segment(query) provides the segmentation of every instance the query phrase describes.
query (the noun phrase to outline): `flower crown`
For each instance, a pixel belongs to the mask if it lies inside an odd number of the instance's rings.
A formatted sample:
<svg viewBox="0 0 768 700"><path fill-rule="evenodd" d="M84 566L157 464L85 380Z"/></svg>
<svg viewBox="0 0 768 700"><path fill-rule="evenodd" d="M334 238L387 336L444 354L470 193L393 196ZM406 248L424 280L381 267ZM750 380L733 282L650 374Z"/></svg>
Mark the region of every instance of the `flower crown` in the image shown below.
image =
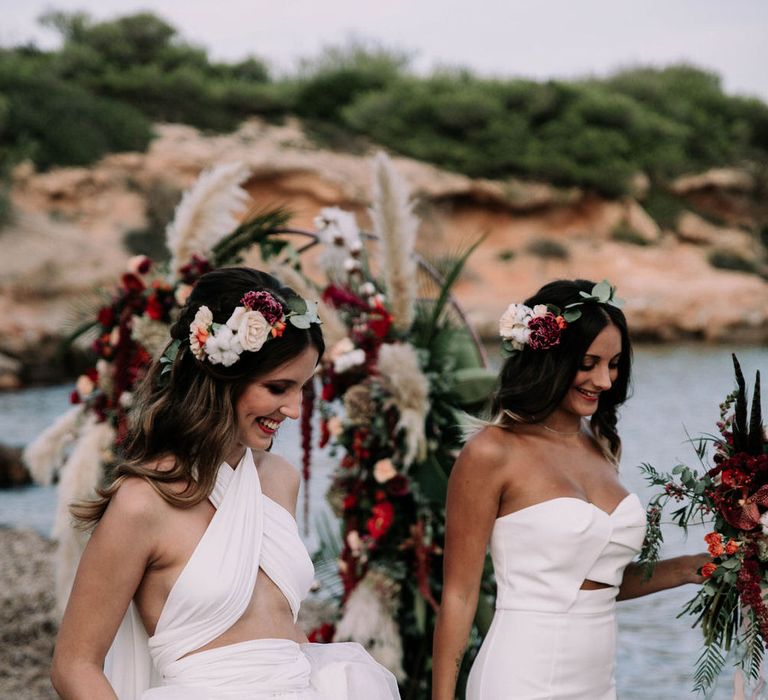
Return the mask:
<svg viewBox="0 0 768 700"><path fill-rule="evenodd" d="M624 302L615 297L615 287L606 281L595 284L590 293L580 291L581 301L568 304L563 311L557 306L546 304L537 305L532 308L522 304L510 304L499 320L499 332L502 339L502 349L508 354L520 351L527 345L533 350L546 350L560 345L562 333L570 323L578 320L582 314L580 307L587 303L609 304L618 308Z"/></svg>
<svg viewBox="0 0 768 700"><path fill-rule="evenodd" d="M205 304L199 307L190 326L189 339L191 352L198 360L228 367L236 363L243 351L258 352L269 339L282 337L287 323L301 329L308 329L311 324L321 324L317 311L317 302L309 301L297 296L290 297L286 303L287 313L279 300L268 291L250 291L245 294L225 324L214 323L212 311ZM178 351L181 341L175 340L160 360L166 365L162 372L169 371Z"/></svg>

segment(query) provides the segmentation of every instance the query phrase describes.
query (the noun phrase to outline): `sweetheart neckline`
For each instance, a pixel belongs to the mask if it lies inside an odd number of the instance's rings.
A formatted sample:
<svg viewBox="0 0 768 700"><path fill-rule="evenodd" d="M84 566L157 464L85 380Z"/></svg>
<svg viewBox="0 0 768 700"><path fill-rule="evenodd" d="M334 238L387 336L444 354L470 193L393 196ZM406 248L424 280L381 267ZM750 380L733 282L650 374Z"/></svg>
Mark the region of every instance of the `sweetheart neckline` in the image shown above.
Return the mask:
<svg viewBox="0 0 768 700"><path fill-rule="evenodd" d="M564 500L575 501L582 503L593 508L604 515L609 518L613 517L625 502L633 495L639 501L637 494L630 492L615 506L613 510L609 512L602 509L593 503L584 499L578 497L568 496L557 497L544 500L498 517L494 521L498 522L529 510L551 503Z"/></svg>

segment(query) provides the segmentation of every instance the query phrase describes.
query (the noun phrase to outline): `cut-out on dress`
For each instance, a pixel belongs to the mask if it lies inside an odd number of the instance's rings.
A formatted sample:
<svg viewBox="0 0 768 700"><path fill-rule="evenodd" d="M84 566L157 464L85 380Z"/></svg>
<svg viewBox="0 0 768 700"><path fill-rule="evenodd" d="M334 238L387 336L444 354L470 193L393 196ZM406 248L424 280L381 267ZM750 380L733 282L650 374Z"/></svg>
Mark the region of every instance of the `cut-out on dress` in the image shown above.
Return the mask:
<svg viewBox="0 0 768 700"><path fill-rule="evenodd" d="M583 500L570 497L554 498L497 518L492 531L490 547L498 589L494 618L471 670L468 682L467 700L616 700L614 673L616 645L615 601L625 568L640 550L645 534L645 512L637 496L629 493L610 514ZM605 588L590 590L580 589L585 580L606 584Z"/></svg>
<svg viewBox="0 0 768 700"><path fill-rule="evenodd" d="M130 605L105 661L105 673L120 700L360 700L398 700L399 694L394 676L371 657L360 645L352 643L300 644L288 639L259 639L236 643L194 653L229 629L245 613L261 569L285 595L296 621L301 601L308 592L315 572L292 514L262 493L258 473L249 449L235 470L222 463L210 499L217 511L171 590L160 615L153 637L148 637L134 604Z"/></svg>

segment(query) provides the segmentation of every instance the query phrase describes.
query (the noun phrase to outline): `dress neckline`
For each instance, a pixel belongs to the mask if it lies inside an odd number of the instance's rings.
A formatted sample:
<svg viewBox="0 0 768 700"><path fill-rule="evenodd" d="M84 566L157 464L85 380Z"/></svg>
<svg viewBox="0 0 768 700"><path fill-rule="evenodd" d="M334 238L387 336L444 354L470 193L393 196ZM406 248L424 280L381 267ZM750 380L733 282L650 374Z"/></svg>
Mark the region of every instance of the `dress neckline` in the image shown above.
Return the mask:
<svg viewBox="0 0 768 700"><path fill-rule="evenodd" d="M633 496L637 499L637 495L633 493L627 493L614 508L612 511L608 512L600 508L593 503L584 499L578 497L568 496L557 497L545 500L525 507L498 517L495 520L496 522L510 518L513 516L559 501L574 501L595 509L595 510L609 518L614 516L628 499Z"/></svg>

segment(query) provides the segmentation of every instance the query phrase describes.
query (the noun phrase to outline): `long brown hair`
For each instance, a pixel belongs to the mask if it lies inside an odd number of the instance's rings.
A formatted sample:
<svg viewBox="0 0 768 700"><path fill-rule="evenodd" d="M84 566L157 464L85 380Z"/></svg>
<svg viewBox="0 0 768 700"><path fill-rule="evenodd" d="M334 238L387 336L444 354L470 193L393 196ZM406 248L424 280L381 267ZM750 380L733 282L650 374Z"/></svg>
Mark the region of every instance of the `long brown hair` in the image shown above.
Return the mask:
<svg viewBox="0 0 768 700"><path fill-rule="evenodd" d="M631 344L625 317L620 308L607 304L589 302L581 305L582 316L565 328L560 345L544 351L533 350L528 346L510 356L503 365L499 378L499 384L491 402L492 423L510 428L516 423L537 423L543 421L559 406L573 382L585 354L597 335L610 323L617 328L621 336L622 348L618 363L617 377L610 389L601 393L597 409L590 419L591 430L607 457L617 464L620 455L621 441L617 431L618 409L625 401L629 393L632 356ZM585 280L557 280L546 285L523 303L530 307L540 304L550 304L563 309L569 304L582 301L580 292L590 293L595 283Z"/></svg>
<svg viewBox="0 0 768 700"><path fill-rule="evenodd" d="M123 481L130 476L143 477L169 504L184 508L193 506L208 497L214 486L218 468L235 441L237 432L235 404L250 383L301 354L306 348L312 346L322 355L324 343L320 327L314 323L307 329L300 329L288 323L281 338L268 340L258 352L243 352L238 361L229 367L198 360L191 351L189 343L190 325L200 307L204 305L210 309L215 323L224 324L248 291L268 291L283 304L296 293L270 275L244 266L213 270L199 279L178 319L171 329L171 341L180 340L180 347L169 372L163 373L163 366L158 360L154 362L136 392L130 416L130 431L121 451L123 460L113 472L109 485L97 491L99 497L95 500L73 504L71 511L79 527L87 529L96 525ZM182 491L172 488L171 483L180 481L188 484ZM168 468L158 468L160 461L168 463Z"/></svg>

